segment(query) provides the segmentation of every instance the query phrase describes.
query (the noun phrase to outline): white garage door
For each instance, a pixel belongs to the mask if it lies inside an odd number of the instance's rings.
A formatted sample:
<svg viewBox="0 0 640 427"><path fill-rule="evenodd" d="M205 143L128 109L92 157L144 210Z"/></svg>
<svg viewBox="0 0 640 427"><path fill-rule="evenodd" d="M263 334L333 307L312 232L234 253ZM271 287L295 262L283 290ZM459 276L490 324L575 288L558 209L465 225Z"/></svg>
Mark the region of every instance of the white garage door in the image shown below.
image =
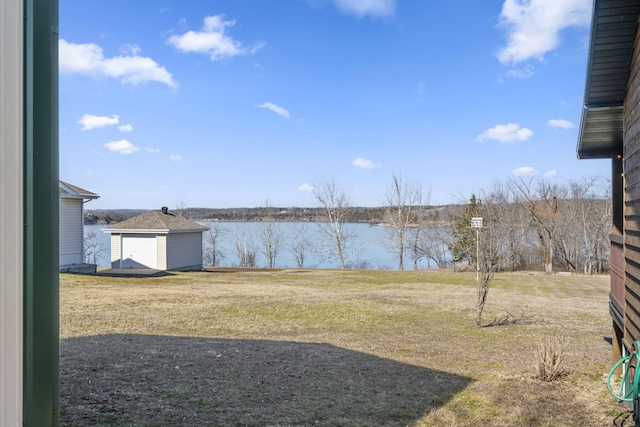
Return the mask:
<svg viewBox="0 0 640 427"><path fill-rule="evenodd" d="M156 235L146 235L142 234L140 235L123 236L122 241L122 268L157 268L157 250Z"/></svg>

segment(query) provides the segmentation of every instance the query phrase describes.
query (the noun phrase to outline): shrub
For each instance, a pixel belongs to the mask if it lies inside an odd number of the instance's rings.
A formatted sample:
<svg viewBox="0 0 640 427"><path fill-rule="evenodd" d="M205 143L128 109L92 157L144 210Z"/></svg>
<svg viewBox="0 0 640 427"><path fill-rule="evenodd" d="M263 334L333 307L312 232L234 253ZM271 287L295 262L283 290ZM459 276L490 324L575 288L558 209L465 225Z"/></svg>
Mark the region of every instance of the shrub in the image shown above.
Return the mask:
<svg viewBox="0 0 640 427"><path fill-rule="evenodd" d="M562 364L565 357L565 349L564 340L559 334L549 334L539 337L536 341L534 351L534 378L548 382L555 380L563 374Z"/></svg>

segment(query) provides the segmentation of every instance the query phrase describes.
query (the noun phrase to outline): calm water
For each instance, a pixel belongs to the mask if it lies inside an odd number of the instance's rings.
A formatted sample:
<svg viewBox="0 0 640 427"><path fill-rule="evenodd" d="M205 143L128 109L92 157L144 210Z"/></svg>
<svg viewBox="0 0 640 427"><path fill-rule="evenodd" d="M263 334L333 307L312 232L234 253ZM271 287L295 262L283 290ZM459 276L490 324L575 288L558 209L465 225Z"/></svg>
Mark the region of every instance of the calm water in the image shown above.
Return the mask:
<svg viewBox="0 0 640 427"><path fill-rule="evenodd" d="M388 240L386 236L387 228L358 223L349 225L356 234L350 246L353 250L353 255L348 258L347 262L356 265L365 265L369 269L397 269L397 257L385 245ZM260 253L260 235L265 223L257 222L199 222L211 228L216 227L221 231L218 243L219 250L223 256L219 266L236 266L240 263L235 248L237 240L243 240L243 236L247 235L247 240L252 242L257 251L257 267L263 267L267 265L266 257ZM281 223L273 223L284 237L283 247L276 259L276 267L298 267L289 247L292 226L304 226L306 234L312 245L320 241L320 233L317 223ZM98 262L98 266L110 266L110 244L109 235L101 231L109 225L84 225L85 236L89 233L94 232L101 236L103 250ZM339 261L335 259L326 259L315 253L308 251L306 255L305 268L339 268ZM419 269L426 269L434 266L432 261L429 265L426 260L420 260ZM203 237L203 250L207 250L209 232L204 232ZM412 260L405 254L405 269L413 268Z"/></svg>

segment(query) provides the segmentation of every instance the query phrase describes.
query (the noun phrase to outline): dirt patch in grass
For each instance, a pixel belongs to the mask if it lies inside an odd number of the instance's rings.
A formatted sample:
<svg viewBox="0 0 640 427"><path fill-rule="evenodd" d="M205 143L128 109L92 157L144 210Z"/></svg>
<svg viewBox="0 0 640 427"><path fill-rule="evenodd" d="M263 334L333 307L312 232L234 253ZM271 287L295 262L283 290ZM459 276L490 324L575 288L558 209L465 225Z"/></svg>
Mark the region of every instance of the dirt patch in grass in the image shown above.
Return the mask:
<svg viewBox="0 0 640 427"><path fill-rule="evenodd" d="M475 294L473 274L438 272L295 270L225 270L223 275L203 272L144 279L61 275L61 424L82 426L109 425L155 426L160 425L339 426L514 426L529 425L592 426L609 425L623 410L607 392L603 377L611 365L610 320L608 313L608 277L568 277L522 274L498 274L490 292L485 316L487 322L508 312L523 314L519 322L488 328L475 328L473 303ZM551 384L532 379L533 349L538 335L561 333L568 348L564 376Z"/></svg>

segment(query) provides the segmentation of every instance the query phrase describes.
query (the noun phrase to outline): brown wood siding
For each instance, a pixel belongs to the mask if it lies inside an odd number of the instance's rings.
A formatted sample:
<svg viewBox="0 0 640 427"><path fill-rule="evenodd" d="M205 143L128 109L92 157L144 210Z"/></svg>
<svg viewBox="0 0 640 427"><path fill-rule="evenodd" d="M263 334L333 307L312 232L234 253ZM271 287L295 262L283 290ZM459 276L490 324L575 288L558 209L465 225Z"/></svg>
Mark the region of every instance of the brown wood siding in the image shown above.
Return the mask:
<svg viewBox="0 0 640 427"><path fill-rule="evenodd" d="M611 293L612 297L616 299L617 303L621 305L624 304L625 297L624 274L624 258L622 245L612 242L610 250Z"/></svg>
<svg viewBox="0 0 640 427"><path fill-rule="evenodd" d="M624 111L624 145L623 149L624 169L624 259L625 278L624 283L625 288L624 309L625 320L624 337L630 343L640 339L640 106L640 50L636 49L632 60ZM617 273L612 268L612 294ZM637 33L635 43L637 47L640 40Z"/></svg>
<svg viewBox="0 0 640 427"><path fill-rule="evenodd" d="M634 170L637 168L640 163L640 153L636 152L635 154L629 157L624 159L624 163L626 168Z"/></svg>

